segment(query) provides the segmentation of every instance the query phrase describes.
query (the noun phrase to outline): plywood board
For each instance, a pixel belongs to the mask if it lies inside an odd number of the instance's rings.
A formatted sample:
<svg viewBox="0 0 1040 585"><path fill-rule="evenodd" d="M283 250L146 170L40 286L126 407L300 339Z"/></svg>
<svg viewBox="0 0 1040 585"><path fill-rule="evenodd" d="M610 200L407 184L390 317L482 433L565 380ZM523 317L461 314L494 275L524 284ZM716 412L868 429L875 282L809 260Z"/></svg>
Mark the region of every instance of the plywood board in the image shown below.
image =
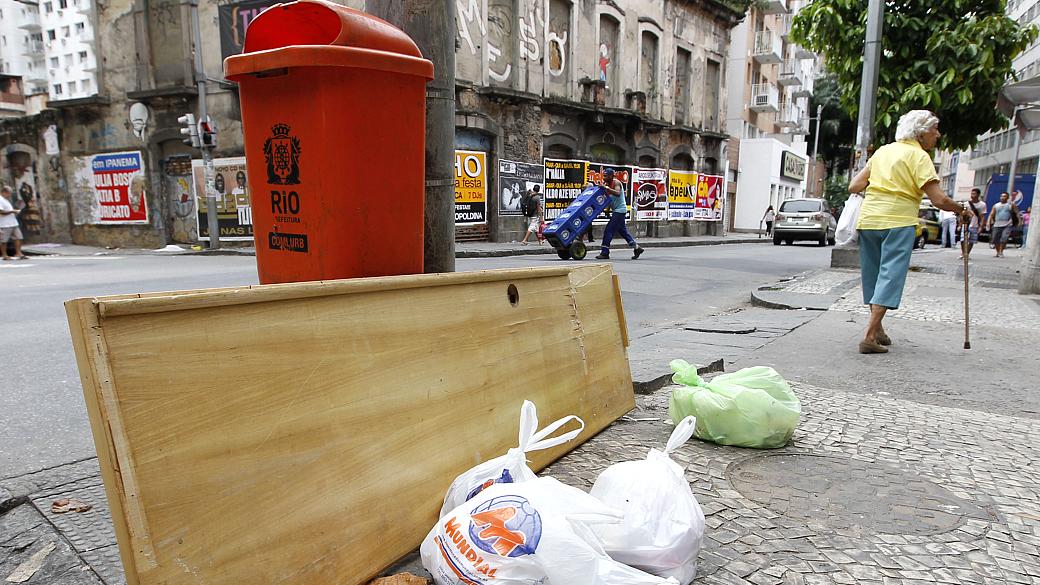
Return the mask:
<svg viewBox="0 0 1040 585"><path fill-rule="evenodd" d="M359 584L417 546L433 524L447 486L457 474L516 445L520 404L526 398L536 403L542 424L573 413L585 419L586 429L575 443L531 455L538 470L634 407L620 295L609 265L586 266L377 278L79 299L67 303L70 326L117 537L130 585L281 583L335 585Z"/></svg>

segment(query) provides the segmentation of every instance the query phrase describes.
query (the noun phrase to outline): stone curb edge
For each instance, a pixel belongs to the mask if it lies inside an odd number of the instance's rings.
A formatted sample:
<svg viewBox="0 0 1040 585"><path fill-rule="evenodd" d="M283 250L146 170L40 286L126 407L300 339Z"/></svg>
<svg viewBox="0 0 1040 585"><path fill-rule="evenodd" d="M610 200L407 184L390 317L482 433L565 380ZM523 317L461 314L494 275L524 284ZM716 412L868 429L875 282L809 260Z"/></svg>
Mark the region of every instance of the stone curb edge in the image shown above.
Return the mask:
<svg viewBox="0 0 1040 585"><path fill-rule="evenodd" d="M102 255L168 256L255 256L255 251L241 251L233 249L219 249L215 250L185 251L177 252L135 251L131 253L121 252L117 250L111 250ZM497 257L551 254L556 252L555 248L535 244L529 249L488 250L472 251L456 251L455 258L464 258ZM645 248L662 248L761 243L768 241L756 238L738 238L733 240L721 241L704 240L659 242L645 241L639 245ZM28 256L62 256L62 254L55 254L29 249L23 249L24 253ZM624 246L616 246L618 250L627 248Z"/></svg>
<svg viewBox="0 0 1040 585"><path fill-rule="evenodd" d="M633 381L633 388L636 394L644 395L652 393L672 383L671 381L673 374L669 373L658 376L648 381ZM697 371L700 375L719 372L724 372L724 360L720 358L704 366L700 366Z"/></svg>

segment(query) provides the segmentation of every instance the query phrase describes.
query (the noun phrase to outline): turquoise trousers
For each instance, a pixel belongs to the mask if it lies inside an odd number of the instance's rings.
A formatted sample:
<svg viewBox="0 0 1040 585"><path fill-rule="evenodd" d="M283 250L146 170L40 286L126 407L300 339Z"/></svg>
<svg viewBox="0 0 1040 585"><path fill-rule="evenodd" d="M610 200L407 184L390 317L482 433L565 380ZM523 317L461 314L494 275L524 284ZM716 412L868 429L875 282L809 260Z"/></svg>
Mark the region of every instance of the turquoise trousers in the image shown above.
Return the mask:
<svg viewBox="0 0 1040 585"><path fill-rule="evenodd" d="M883 306L893 310L899 307L909 267L915 236L915 226L875 230L858 230L861 271L861 279L864 303Z"/></svg>

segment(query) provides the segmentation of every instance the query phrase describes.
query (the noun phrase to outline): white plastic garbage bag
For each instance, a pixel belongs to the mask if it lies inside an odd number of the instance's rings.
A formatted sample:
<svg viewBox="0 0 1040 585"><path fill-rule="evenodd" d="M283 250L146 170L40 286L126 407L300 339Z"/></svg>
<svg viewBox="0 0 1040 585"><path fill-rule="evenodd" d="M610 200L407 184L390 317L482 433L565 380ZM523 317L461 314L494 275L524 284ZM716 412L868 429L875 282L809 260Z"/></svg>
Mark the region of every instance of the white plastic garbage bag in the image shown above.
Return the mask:
<svg viewBox="0 0 1040 585"><path fill-rule="evenodd" d="M526 453L546 449L568 442L578 436L584 430L584 422L579 417L572 415L559 419L536 433L538 423L536 407L532 402L525 400L521 410L518 447L511 449L504 455L484 462L472 468L456 478L447 490L440 513L441 518L459 505L473 497L482 490L496 483L511 483L531 480L538 476L527 466ZM546 438L571 421L575 421L579 424L578 428L553 438Z"/></svg>
<svg viewBox="0 0 1040 585"><path fill-rule="evenodd" d="M613 464L600 474L590 493L605 504L623 512L623 521L619 524L595 524L592 528L609 556L618 561L658 576L675 578L683 585L690 583L696 575L696 560L701 546L705 528L703 513L684 476L683 468L670 459L669 455L691 438L697 419L689 415L677 425L670 437L664 453L652 448L645 460Z"/></svg>
<svg viewBox="0 0 1040 585"><path fill-rule="evenodd" d="M421 563L432 575L437 585L641 585L678 584L675 580L654 576L611 559L599 545L589 526L604 522L618 522L622 515L580 489L567 486L552 478L544 477L516 484L494 484L442 517L420 546Z"/></svg>
<svg viewBox="0 0 1040 585"><path fill-rule="evenodd" d="M859 195L851 195L847 200L838 222L835 235L835 238L839 246L848 246L856 244L858 237L856 226L861 205L863 201L863 197Z"/></svg>

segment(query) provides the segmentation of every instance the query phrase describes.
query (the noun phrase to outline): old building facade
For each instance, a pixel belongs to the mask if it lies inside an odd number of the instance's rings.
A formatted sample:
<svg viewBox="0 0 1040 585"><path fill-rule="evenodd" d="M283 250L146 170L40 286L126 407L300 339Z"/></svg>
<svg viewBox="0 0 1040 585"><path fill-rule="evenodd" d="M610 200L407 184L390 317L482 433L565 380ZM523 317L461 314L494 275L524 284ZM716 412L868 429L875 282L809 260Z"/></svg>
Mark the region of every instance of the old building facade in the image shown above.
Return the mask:
<svg viewBox="0 0 1040 585"><path fill-rule="evenodd" d="M507 0L457 0L456 79L457 91L456 148L486 152L489 170L502 160L541 164L543 158L584 160L601 163L667 168L721 174L725 165L725 68L730 32L744 14L727 3L714 1L578 0L519 1ZM489 192L487 225L459 231L461 236L507 240L523 236L523 219L504 214L504 203L493 181ZM636 228L644 235L689 235L716 230L712 222L643 222Z"/></svg>
<svg viewBox="0 0 1040 585"><path fill-rule="evenodd" d="M725 163L725 64L730 31L743 14L723 1L569 0L457 0L456 148L486 152L489 182L486 224L459 229L459 236L506 241L521 234L521 218L499 216L495 172L500 159L541 164L543 157L582 159L601 162L722 173ZM178 0L109 0L90 7L94 36L96 95L56 101L38 115L0 122L0 183L28 185L44 219L41 232L30 239L115 247L160 247L168 243L198 243L200 218L191 169L198 152L183 144L177 117L197 110L190 6ZM222 58L240 50L247 23L273 0L247 0L199 3L203 64L209 80L207 107L219 130L216 158L243 156L241 123L236 85L222 80ZM644 235L702 234L714 224L662 222L640 226ZM104 187L122 191L129 204L114 206L105 202ZM228 193L235 181L226 178Z"/></svg>

